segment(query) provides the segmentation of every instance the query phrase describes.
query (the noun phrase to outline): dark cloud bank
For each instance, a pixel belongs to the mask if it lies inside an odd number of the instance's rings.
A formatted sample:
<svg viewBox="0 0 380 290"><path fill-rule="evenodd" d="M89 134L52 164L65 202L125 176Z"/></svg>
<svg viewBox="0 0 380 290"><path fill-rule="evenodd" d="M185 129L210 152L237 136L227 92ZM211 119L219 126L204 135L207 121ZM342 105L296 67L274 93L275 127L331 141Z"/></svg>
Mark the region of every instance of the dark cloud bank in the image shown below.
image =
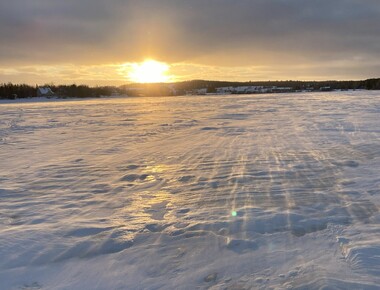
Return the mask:
<svg viewBox="0 0 380 290"><path fill-rule="evenodd" d="M282 67L293 65L322 74L324 73L345 74L349 77L380 75L380 2L376 0L238 0L107 0L0 0L0 65L20 64L51 64L62 63L95 64L117 62L139 61L148 56L168 62L186 62L225 66L237 66L248 65Z"/></svg>

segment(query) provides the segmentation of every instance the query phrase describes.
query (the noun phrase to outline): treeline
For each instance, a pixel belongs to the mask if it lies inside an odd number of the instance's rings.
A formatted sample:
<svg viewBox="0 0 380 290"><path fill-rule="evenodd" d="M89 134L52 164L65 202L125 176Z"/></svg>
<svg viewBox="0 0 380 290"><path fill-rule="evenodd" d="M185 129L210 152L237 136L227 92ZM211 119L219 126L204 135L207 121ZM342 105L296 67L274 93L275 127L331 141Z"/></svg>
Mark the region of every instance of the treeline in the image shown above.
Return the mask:
<svg viewBox="0 0 380 290"><path fill-rule="evenodd" d="M170 84L133 84L122 86L123 90L126 91L128 95L145 96L183 95L187 92L199 89L207 89L207 93L216 93L216 88L225 87L253 86L272 87L284 87L291 88L292 91L300 91L304 90L311 91L319 91L328 88L328 90L356 90L360 89L375 90L380 90L380 79L368 79L370 80L356 81L290 81L292 80L284 81L269 81L241 82L219 81L197 80L187 81Z"/></svg>
<svg viewBox="0 0 380 290"><path fill-rule="evenodd" d="M56 96L64 98L89 98L105 96L110 96L116 92L117 88L109 86L95 87L90 87L86 85L76 85L61 85L55 86L57 85L46 86L44 87L49 87L54 93Z"/></svg>
<svg viewBox="0 0 380 290"><path fill-rule="evenodd" d="M274 87L288 87L295 91L303 90L318 91L324 88L329 88L332 90L354 90L359 89L376 90L380 90L380 78L376 78L359 81L270 81L248 82L209 81L205 80L197 80L181 82L169 84L131 84L118 87L108 86L104 86L90 87L86 85L46 85L41 87L49 87L53 92L55 96L62 98L89 98L116 95L143 96L154 96L183 95L188 91L205 88L210 93L216 92L216 88L223 87L253 86ZM38 96L38 86L32 86L24 84L19 84L5 83L0 85L0 99L30 98Z"/></svg>
<svg viewBox="0 0 380 290"><path fill-rule="evenodd" d="M354 89L352 90L361 89L380 89L379 83L375 85L373 84L375 80L379 81L380 79L360 81L289 81L266 81L244 82L211 81L199 80L189 81L176 84L177 89L183 92L201 88L207 88L208 92L214 92L216 88L223 87L255 86L272 87L287 87L291 88L295 91L300 90L313 90L317 91L322 88L329 87L333 90L339 90L337 89L345 90Z"/></svg>
<svg viewBox="0 0 380 290"><path fill-rule="evenodd" d="M179 95L183 94L182 91L177 89L179 83L168 84L166 83L145 83L141 84L135 84L125 85L118 88L125 94L129 96L166 96Z"/></svg>
<svg viewBox="0 0 380 290"><path fill-rule="evenodd" d="M89 98L105 96L110 96L114 94L119 94L123 93L122 89L116 87L108 86L95 87L91 87L84 85L46 85L41 87L49 87L52 91L56 97L65 98ZM38 96L38 86L32 86L24 84L16 84L8 83L6 84L0 84L0 99L32 98Z"/></svg>
<svg viewBox="0 0 380 290"><path fill-rule="evenodd" d="M35 87L23 84L13 84L10 83L6 84L1 84L0 87L0 99L10 99L23 98L36 97L37 95L37 88Z"/></svg>
<svg viewBox="0 0 380 290"><path fill-rule="evenodd" d="M370 90L380 90L380 79L368 79L364 81L364 85L365 89Z"/></svg>

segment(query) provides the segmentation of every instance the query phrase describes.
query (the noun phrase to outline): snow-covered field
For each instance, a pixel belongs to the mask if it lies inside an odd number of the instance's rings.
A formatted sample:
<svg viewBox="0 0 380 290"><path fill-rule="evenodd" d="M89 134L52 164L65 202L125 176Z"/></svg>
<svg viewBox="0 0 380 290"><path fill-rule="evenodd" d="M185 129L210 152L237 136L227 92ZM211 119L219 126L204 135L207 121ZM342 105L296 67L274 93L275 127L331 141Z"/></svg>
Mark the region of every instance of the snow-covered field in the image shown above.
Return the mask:
<svg viewBox="0 0 380 290"><path fill-rule="evenodd" d="M380 289L380 92L355 92L259 95L105 99L74 101L0 102L0 289L288 289Z"/></svg>

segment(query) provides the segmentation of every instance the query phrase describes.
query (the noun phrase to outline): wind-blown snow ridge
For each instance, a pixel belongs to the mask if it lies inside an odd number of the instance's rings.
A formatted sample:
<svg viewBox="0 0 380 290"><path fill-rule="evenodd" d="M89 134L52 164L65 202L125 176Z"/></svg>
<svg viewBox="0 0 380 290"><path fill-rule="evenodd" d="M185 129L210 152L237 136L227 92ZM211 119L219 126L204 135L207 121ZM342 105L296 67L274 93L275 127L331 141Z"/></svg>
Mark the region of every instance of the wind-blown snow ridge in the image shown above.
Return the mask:
<svg viewBox="0 0 380 290"><path fill-rule="evenodd" d="M376 289L380 283L379 205L380 187L380 98L377 92L341 92L337 93L262 95L106 99L44 102L14 102L0 103L0 260L0 289L319 289L325 287L335 289Z"/></svg>

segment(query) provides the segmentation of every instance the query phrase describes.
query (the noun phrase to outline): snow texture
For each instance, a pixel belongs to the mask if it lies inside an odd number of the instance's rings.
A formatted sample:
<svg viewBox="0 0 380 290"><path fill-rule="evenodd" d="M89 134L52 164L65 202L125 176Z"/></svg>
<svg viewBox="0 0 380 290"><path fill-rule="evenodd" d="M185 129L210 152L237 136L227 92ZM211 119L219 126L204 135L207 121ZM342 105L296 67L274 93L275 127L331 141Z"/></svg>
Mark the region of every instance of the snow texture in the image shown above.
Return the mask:
<svg viewBox="0 0 380 290"><path fill-rule="evenodd" d="M9 101L0 103L0 289L263 289L378 289L380 282L380 96L378 92L349 92L261 95L97 99L93 100Z"/></svg>

